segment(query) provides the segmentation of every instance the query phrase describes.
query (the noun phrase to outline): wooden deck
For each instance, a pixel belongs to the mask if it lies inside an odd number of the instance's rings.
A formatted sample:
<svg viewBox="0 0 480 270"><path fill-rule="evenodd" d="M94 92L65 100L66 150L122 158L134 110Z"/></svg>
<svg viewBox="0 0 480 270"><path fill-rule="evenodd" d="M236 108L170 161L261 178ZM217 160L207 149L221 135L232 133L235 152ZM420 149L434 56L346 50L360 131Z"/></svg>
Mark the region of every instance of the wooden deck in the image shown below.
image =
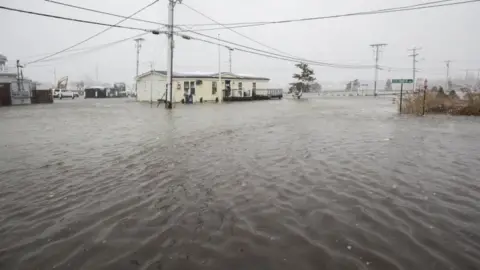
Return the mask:
<svg viewBox="0 0 480 270"><path fill-rule="evenodd" d="M223 97L223 101L228 102L250 101L259 100L283 99L283 90L281 89L258 89L254 91L253 92L251 96L233 96Z"/></svg>

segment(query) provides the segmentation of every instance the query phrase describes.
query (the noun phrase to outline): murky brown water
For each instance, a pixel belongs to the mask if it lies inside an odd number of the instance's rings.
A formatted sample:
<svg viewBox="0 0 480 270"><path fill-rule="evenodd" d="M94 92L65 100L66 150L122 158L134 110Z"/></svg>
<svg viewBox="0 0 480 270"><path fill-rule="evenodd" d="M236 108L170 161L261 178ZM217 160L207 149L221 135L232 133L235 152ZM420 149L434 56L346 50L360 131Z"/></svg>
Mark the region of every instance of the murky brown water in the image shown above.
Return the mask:
<svg viewBox="0 0 480 270"><path fill-rule="evenodd" d="M52 105L0 108L0 269L289 269L405 269L480 269L480 119L442 116L398 117L389 99L357 98L314 98L300 101L290 100L236 104L180 106L172 112L124 100L64 100Z"/></svg>

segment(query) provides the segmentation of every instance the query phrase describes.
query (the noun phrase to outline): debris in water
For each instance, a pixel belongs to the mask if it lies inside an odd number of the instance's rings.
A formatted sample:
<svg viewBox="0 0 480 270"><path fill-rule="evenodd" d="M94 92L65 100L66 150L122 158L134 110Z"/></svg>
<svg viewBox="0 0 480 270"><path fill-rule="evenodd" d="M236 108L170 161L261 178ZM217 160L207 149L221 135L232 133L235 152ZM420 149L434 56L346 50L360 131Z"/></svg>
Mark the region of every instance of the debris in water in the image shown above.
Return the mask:
<svg viewBox="0 0 480 270"><path fill-rule="evenodd" d="M353 249L352 248L352 246L348 245L347 248L349 250Z"/></svg>
<svg viewBox="0 0 480 270"><path fill-rule="evenodd" d="M367 266L371 264L372 263L367 261L366 264Z"/></svg>
<svg viewBox="0 0 480 270"><path fill-rule="evenodd" d="M140 262L139 264L138 260L130 260L130 263L134 265L140 266Z"/></svg>
<svg viewBox="0 0 480 270"><path fill-rule="evenodd" d="M391 187L394 189L398 188L397 187L397 185L395 184Z"/></svg>
<svg viewBox="0 0 480 270"><path fill-rule="evenodd" d="M54 197L54 195L55 194L51 193L47 196L50 198Z"/></svg>

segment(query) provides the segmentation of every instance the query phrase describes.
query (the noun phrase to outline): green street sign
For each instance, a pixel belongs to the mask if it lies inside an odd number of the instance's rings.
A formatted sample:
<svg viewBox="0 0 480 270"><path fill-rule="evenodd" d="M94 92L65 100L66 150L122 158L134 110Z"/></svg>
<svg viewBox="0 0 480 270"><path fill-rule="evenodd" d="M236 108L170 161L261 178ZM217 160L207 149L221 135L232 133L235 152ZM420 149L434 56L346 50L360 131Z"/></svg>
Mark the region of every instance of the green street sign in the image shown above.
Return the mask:
<svg viewBox="0 0 480 270"><path fill-rule="evenodd" d="M413 79L393 79L392 82L394 84L409 83L413 83Z"/></svg>

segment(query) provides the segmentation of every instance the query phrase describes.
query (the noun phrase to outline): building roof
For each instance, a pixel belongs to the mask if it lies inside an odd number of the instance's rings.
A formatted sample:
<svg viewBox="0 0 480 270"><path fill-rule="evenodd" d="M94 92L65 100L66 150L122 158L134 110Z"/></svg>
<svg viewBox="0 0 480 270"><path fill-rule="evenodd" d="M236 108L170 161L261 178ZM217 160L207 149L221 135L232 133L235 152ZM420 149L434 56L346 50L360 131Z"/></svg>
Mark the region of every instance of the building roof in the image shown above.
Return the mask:
<svg viewBox="0 0 480 270"><path fill-rule="evenodd" d="M173 78L196 78L218 78L218 73L206 72L174 72L173 74ZM269 78L256 76L247 74L236 74L228 72L221 72L222 78L240 79L261 80L270 80ZM150 71L139 75L136 79L140 79L153 73L157 75L166 76L167 76L167 71L161 71L153 70L155 71Z"/></svg>

